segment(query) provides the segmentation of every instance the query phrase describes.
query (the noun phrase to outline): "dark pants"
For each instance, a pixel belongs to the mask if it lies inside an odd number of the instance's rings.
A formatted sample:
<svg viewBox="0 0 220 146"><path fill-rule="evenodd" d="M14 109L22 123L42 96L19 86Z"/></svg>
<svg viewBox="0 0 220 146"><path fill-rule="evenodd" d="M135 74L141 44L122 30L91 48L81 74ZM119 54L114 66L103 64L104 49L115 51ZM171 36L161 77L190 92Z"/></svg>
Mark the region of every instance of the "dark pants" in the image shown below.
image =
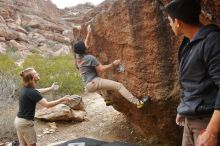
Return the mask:
<svg viewBox="0 0 220 146"><path fill-rule="evenodd" d="M196 142L197 139L201 131L202 130L206 129L207 126L210 120L210 117L205 117L207 118L196 118L190 119L192 118L186 118L185 121L184 130L183 135L182 146L195 146Z"/></svg>

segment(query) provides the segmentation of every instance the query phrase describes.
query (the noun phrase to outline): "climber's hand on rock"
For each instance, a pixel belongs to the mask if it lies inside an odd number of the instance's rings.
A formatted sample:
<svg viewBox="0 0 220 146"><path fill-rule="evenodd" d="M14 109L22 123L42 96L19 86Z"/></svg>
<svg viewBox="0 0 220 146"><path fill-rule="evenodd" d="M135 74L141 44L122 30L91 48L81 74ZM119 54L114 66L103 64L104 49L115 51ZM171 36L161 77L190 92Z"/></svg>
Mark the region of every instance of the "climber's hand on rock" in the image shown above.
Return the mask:
<svg viewBox="0 0 220 146"><path fill-rule="evenodd" d="M121 62L121 60L119 59L115 60L114 59L113 64L114 66L118 66Z"/></svg>
<svg viewBox="0 0 220 146"><path fill-rule="evenodd" d="M92 32L91 26L90 23L87 27L87 32Z"/></svg>

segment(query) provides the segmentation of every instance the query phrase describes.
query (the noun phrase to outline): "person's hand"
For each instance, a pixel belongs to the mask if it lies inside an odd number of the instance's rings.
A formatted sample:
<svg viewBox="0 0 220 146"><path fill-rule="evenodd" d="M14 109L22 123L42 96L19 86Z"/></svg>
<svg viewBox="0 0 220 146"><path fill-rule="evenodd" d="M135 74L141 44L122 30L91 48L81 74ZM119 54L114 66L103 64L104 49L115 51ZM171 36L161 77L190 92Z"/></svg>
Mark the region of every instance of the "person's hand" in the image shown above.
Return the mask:
<svg viewBox="0 0 220 146"><path fill-rule="evenodd" d="M114 60L113 63L114 66L118 66L121 62L120 59L116 59L118 60Z"/></svg>
<svg viewBox="0 0 220 146"><path fill-rule="evenodd" d="M54 90L54 91L59 89L59 86L56 82L52 84L51 89Z"/></svg>
<svg viewBox="0 0 220 146"><path fill-rule="evenodd" d="M71 100L71 99L70 95L64 95L66 96L62 97L62 103L66 104L67 103Z"/></svg>
<svg viewBox="0 0 220 146"><path fill-rule="evenodd" d="M214 135L214 134L210 132L205 130L205 131L202 132L198 137L196 142L196 146L217 146L218 138L217 140L217 135Z"/></svg>
<svg viewBox="0 0 220 146"><path fill-rule="evenodd" d="M81 26L76 26L76 28L77 30L81 30Z"/></svg>
<svg viewBox="0 0 220 146"><path fill-rule="evenodd" d="M178 114L177 113L176 120L176 124L180 126L184 126L185 122L185 117Z"/></svg>
<svg viewBox="0 0 220 146"><path fill-rule="evenodd" d="M91 26L90 23L87 27L87 32L92 32Z"/></svg>

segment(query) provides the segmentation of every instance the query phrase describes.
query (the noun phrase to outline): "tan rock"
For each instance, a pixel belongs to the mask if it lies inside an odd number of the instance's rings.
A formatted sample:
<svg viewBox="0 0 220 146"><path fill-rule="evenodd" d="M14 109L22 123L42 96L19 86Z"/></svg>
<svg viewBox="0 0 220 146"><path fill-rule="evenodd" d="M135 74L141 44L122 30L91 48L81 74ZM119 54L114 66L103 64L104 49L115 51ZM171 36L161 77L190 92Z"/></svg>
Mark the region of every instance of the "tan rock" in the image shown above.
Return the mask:
<svg viewBox="0 0 220 146"><path fill-rule="evenodd" d="M0 42L5 42L5 37L0 37Z"/></svg>
<svg viewBox="0 0 220 146"><path fill-rule="evenodd" d="M26 34L28 34L28 32L23 28L15 23L7 23L8 26L12 29L19 32Z"/></svg>
<svg viewBox="0 0 220 146"><path fill-rule="evenodd" d="M71 120L78 121L83 121L85 116L85 112L83 111L77 111L72 109L68 106L63 104L59 104L59 105L49 108L38 109L35 115L36 118L41 119L47 120L50 121L57 121L62 120L67 121Z"/></svg>
<svg viewBox="0 0 220 146"><path fill-rule="evenodd" d="M58 45L61 46L58 51L54 52L54 56L57 56L66 55L70 53L70 50L68 46L64 45Z"/></svg>
<svg viewBox="0 0 220 146"><path fill-rule="evenodd" d="M12 31L10 29L7 25L5 21L1 15L0 17L0 37L6 37L4 38L8 40L12 39L16 39L17 37L17 35Z"/></svg>
<svg viewBox="0 0 220 146"><path fill-rule="evenodd" d="M3 42L1 42L1 37L0 40L0 53L6 53L6 47L7 47L5 43Z"/></svg>
<svg viewBox="0 0 220 146"><path fill-rule="evenodd" d="M22 52L22 51L26 51L29 49L26 47L27 46L21 43L19 43L14 40L10 40L9 43L10 47L15 48Z"/></svg>
<svg viewBox="0 0 220 146"><path fill-rule="evenodd" d="M68 38L58 33L53 33L49 31L39 30L37 30L38 33L42 35L46 38L52 40L57 41L61 43L70 44L71 41L70 38Z"/></svg>
<svg viewBox="0 0 220 146"><path fill-rule="evenodd" d="M73 100L71 100L67 103L65 104L68 106L72 109L77 110L83 110L84 111L85 110L85 106L82 100L82 97L78 95L73 95L69 97Z"/></svg>

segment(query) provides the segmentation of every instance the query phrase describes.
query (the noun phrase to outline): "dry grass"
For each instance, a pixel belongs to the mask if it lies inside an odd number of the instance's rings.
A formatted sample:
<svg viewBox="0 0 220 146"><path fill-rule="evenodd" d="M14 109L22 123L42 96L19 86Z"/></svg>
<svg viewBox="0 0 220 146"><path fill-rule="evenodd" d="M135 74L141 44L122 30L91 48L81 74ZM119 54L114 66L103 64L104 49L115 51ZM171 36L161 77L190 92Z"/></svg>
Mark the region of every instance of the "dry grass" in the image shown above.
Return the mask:
<svg viewBox="0 0 220 146"><path fill-rule="evenodd" d="M18 96L18 89L19 91L18 87L19 81L17 76L6 73L4 73L0 71L0 83L1 81L0 88L0 93L1 91L0 98L1 102L0 103L0 108L2 107L6 107L8 105L12 106L10 105L13 103L17 100Z"/></svg>
<svg viewBox="0 0 220 146"><path fill-rule="evenodd" d="M7 141L17 139L16 132L14 125L14 120L16 116L17 110L16 104L12 104L14 105L11 105L11 107L8 107L0 108L0 130L1 128L0 133L0 141L6 142Z"/></svg>
<svg viewBox="0 0 220 146"><path fill-rule="evenodd" d="M0 105L0 130L0 141L6 141L12 139L16 139L16 131L14 127L14 118L16 117L18 96L18 80L16 76L11 74L5 73L4 73L0 71L0 83L1 81L0 88L0 93L1 91L0 100L1 100Z"/></svg>

